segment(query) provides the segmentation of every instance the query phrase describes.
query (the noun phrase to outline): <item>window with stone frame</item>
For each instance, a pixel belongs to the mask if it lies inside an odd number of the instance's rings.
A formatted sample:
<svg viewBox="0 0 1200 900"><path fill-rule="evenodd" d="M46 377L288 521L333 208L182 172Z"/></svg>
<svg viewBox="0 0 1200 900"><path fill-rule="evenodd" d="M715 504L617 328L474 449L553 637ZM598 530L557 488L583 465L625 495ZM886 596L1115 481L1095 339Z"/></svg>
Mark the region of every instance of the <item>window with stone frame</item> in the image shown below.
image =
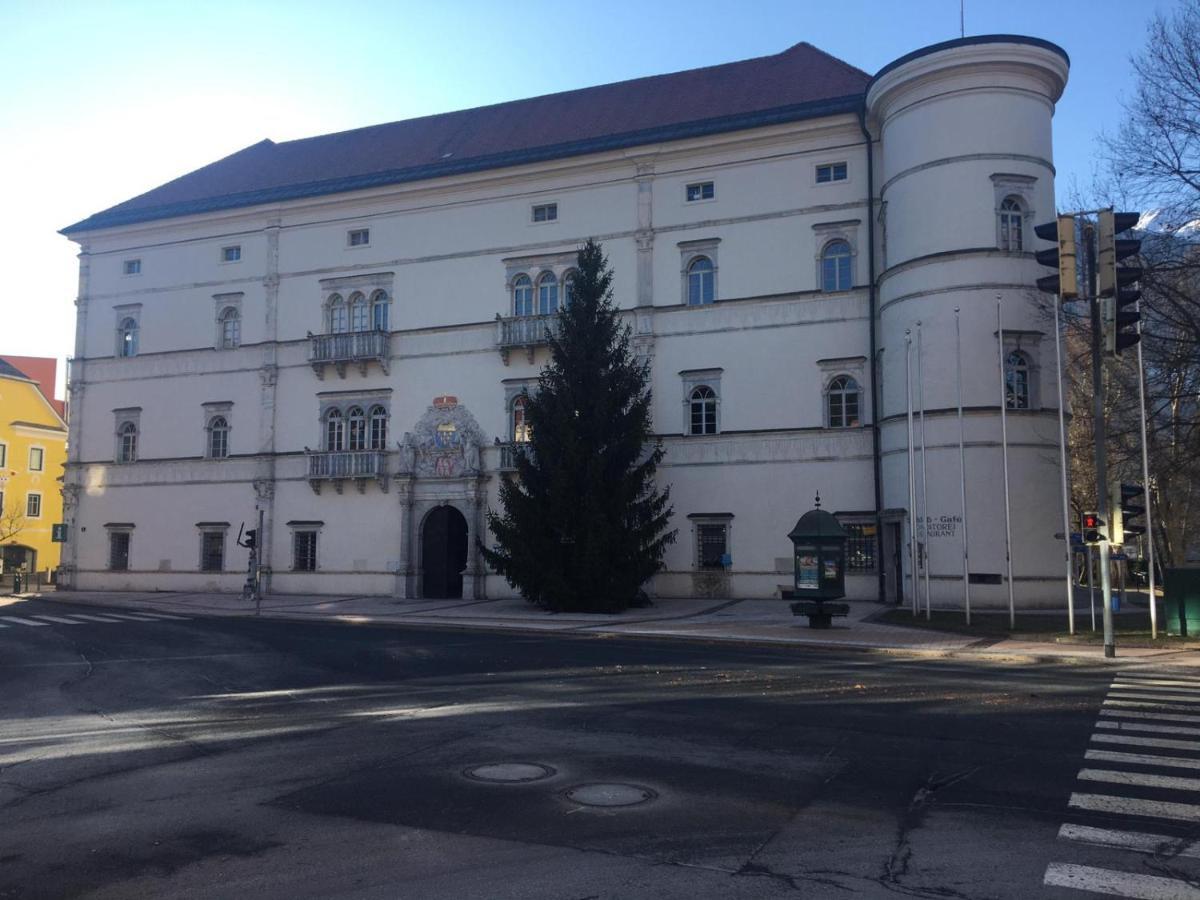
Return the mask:
<svg viewBox="0 0 1200 900"><path fill-rule="evenodd" d="M1020 351L1014 351L1007 354L1005 364L1005 396L1007 409L1022 410L1030 409L1030 365L1028 356Z"/></svg>
<svg viewBox="0 0 1200 900"><path fill-rule="evenodd" d="M110 571L127 571L130 567L131 543L131 530L126 527L117 527L109 526L108 534L109 540L109 550L108 567Z"/></svg>
<svg viewBox="0 0 1200 900"><path fill-rule="evenodd" d="M219 415L211 418L207 426L207 457L211 459L222 459L229 456L229 434L230 430L228 420L223 416Z"/></svg>
<svg viewBox="0 0 1200 900"><path fill-rule="evenodd" d="M375 405L370 408L369 417L369 445L372 450L387 450L388 414L386 408L381 405Z"/></svg>
<svg viewBox="0 0 1200 900"><path fill-rule="evenodd" d="M831 381L826 392L827 426L831 428L846 428L860 426L860 389L856 380L848 375L839 375Z"/></svg>
<svg viewBox="0 0 1200 900"><path fill-rule="evenodd" d="M694 513L687 516L691 522L694 541L694 566L700 570L724 570L730 566L732 560L731 537L732 513Z"/></svg>
<svg viewBox="0 0 1200 900"><path fill-rule="evenodd" d="M534 315L534 290L532 281L528 275L521 274L514 280L512 289L513 309L513 315L517 317Z"/></svg>
<svg viewBox="0 0 1200 900"><path fill-rule="evenodd" d="M853 286L852 279L852 251L849 243L845 240L837 239L826 244L822 251L821 260L821 277L822 291L827 293L850 290Z"/></svg>
<svg viewBox="0 0 1200 900"><path fill-rule="evenodd" d="M317 543L318 533L316 529L295 529L293 533L293 560L292 567L294 571L313 572L317 567Z"/></svg>
<svg viewBox="0 0 1200 900"><path fill-rule="evenodd" d="M139 351L139 335L140 327L137 319L132 316L125 316L119 321L117 343L119 356L129 358L137 356Z"/></svg>
<svg viewBox="0 0 1200 900"><path fill-rule="evenodd" d="M689 400L690 410L689 435L709 435L717 433L717 396L714 390L707 385L699 385L692 390Z"/></svg>
<svg viewBox="0 0 1200 900"><path fill-rule="evenodd" d="M872 574L877 572L877 527L874 517L869 514L837 514L837 519L848 535L846 551L846 571L852 574Z"/></svg>
<svg viewBox="0 0 1200 900"><path fill-rule="evenodd" d="M240 346L241 336L241 324L240 311L232 305L223 309L220 315L220 349L234 349Z"/></svg>
<svg viewBox="0 0 1200 900"><path fill-rule="evenodd" d="M686 278L687 304L691 306L709 305L715 302L715 269L711 259L706 256L702 255L694 258L688 265Z"/></svg>
<svg viewBox="0 0 1200 900"><path fill-rule="evenodd" d="M132 421L125 421L118 426L118 443L117 462L122 463L132 463L137 461L138 455L138 425Z"/></svg>
<svg viewBox="0 0 1200 900"><path fill-rule="evenodd" d="M347 449L351 451L361 451L366 449L367 437L367 419L362 407L356 405L350 407L346 414L347 430Z"/></svg>
<svg viewBox="0 0 1200 900"><path fill-rule="evenodd" d="M212 528L202 528L201 533L201 551L200 570L206 572L220 572L225 570L225 551L226 533L224 529Z"/></svg>
<svg viewBox="0 0 1200 900"><path fill-rule="evenodd" d="M1021 252L1024 248L1024 213L1020 200L1010 195L1001 202L999 213L999 223L1000 249L1010 252Z"/></svg>

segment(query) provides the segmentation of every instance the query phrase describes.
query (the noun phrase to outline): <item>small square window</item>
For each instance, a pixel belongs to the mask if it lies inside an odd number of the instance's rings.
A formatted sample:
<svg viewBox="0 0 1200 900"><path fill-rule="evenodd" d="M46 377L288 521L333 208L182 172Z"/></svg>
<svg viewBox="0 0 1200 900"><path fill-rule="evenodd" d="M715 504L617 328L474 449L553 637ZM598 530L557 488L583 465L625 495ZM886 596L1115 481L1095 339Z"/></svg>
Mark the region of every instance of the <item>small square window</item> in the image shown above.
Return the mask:
<svg viewBox="0 0 1200 900"><path fill-rule="evenodd" d="M39 447L31 447L29 454L29 471L43 471L44 467L44 449Z"/></svg>
<svg viewBox="0 0 1200 900"><path fill-rule="evenodd" d="M137 275L141 273L141 259L128 259L123 262L123 275Z"/></svg>
<svg viewBox="0 0 1200 900"><path fill-rule="evenodd" d="M816 179L818 183L827 183L839 181L845 181L847 178L847 165L844 161L838 163L818 165L816 168Z"/></svg>
<svg viewBox="0 0 1200 900"><path fill-rule="evenodd" d="M240 245L223 247L221 251L221 258L222 262L236 262L241 260L241 249Z"/></svg>
<svg viewBox="0 0 1200 900"><path fill-rule="evenodd" d="M714 183L710 181L697 183L687 185L686 192L686 200L690 202L713 199L715 195Z"/></svg>
<svg viewBox="0 0 1200 900"><path fill-rule="evenodd" d="M41 495L36 493L29 493L27 496L27 506L26 515L30 518L39 518L41 515Z"/></svg>
<svg viewBox="0 0 1200 900"><path fill-rule="evenodd" d="M348 245L352 247L365 246L369 245L370 241L370 233L369 229L356 229L348 231Z"/></svg>
<svg viewBox="0 0 1200 900"><path fill-rule="evenodd" d="M557 220L557 203L534 205L532 208L532 222L547 222Z"/></svg>

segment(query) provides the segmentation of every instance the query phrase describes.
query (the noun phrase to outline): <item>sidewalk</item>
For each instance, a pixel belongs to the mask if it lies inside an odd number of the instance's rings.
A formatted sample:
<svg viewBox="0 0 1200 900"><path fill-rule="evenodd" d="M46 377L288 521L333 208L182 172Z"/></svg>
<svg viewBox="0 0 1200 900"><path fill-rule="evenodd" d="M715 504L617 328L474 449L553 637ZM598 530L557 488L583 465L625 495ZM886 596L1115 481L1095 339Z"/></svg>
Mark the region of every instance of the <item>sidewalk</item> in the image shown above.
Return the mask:
<svg viewBox="0 0 1200 900"><path fill-rule="evenodd" d="M884 607L870 601L851 601L849 616L827 630L809 629L806 618L793 616L787 603L779 600L657 599L651 607L610 615L551 613L541 611L518 598L490 600L400 600L384 597L338 597L303 595L270 595L261 602L261 617L297 621L325 620L352 624L414 625L539 632L654 637L796 646L835 647L888 653L1018 660L1097 661L1103 659L1102 647L975 637L868 621ZM25 596L55 602L221 617L254 617L254 605L233 594L201 593L59 591ZM1118 638L1118 661L1200 666L1200 650L1121 647Z"/></svg>

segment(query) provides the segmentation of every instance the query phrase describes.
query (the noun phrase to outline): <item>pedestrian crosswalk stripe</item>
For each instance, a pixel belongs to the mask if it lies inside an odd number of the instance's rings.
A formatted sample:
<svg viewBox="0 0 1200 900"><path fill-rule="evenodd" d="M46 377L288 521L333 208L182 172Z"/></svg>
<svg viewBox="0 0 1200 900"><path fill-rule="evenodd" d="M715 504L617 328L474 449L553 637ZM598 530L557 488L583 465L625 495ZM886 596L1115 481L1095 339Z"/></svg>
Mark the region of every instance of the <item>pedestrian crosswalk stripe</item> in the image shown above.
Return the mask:
<svg viewBox="0 0 1200 900"><path fill-rule="evenodd" d="M1104 699L1103 706L1147 709L1166 710L1170 710L1187 709L1171 703L1151 702L1141 700L1123 699Z"/></svg>
<svg viewBox="0 0 1200 900"><path fill-rule="evenodd" d="M1105 750L1090 749L1085 752L1085 759L1089 760L1171 768L1183 768L1200 770L1200 759L1190 759L1186 758L1122 752Z"/></svg>
<svg viewBox="0 0 1200 900"><path fill-rule="evenodd" d="M1194 682L1171 679L1119 679L1111 686L1118 689L1139 688L1173 688L1200 691L1200 682Z"/></svg>
<svg viewBox="0 0 1200 900"><path fill-rule="evenodd" d="M1166 677L1150 673L1138 673L1128 672L1116 676L1116 681L1135 681L1147 683L1157 683L1168 682L1200 686L1200 676L1183 675L1175 674Z"/></svg>
<svg viewBox="0 0 1200 900"><path fill-rule="evenodd" d="M1128 815L1200 823L1200 805L1183 803L1106 795L1072 793L1068 804L1071 808L1121 815Z"/></svg>
<svg viewBox="0 0 1200 900"><path fill-rule="evenodd" d="M114 618L96 615L84 614L77 613L72 615L76 618L91 621L106 623L118 623L121 621Z"/></svg>
<svg viewBox="0 0 1200 900"><path fill-rule="evenodd" d="M74 625L83 624L83 623L75 620L56 616L39 614L35 614L34 617L40 620L63 624Z"/></svg>
<svg viewBox="0 0 1200 900"><path fill-rule="evenodd" d="M5 621L17 624L32 626L46 626L50 623L35 621L30 619L26 619L14 616L2 616L1 618Z"/></svg>
<svg viewBox="0 0 1200 900"><path fill-rule="evenodd" d="M1200 728L1177 725L1159 725L1136 722L1125 722L1101 720L1096 723L1097 728L1113 730L1147 732L1184 735L1200 735Z"/></svg>
<svg viewBox="0 0 1200 900"><path fill-rule="evenodd" d="M58 615L31 613L27 617L9 616L0 616L0 628L8 628L10 623L18 625L46 627L52 623L66 625L78 625L94 622L110 624L123 624L128 622L161 623L167 620L178 621L191 621L186 617L162 614L139 615L107 612L103 615L97 615L78 613L65 613Z"/></svg>
<svg viewBox="0 0 1200 900"><path fill-rule="evenodd" d="M1200 742L1171 739L1150 738L1130 735L1097 733L1091 736L1091 741L1098 743L1112 743L1139 746L1200 751Z"/></svg>
<svg viewBox="0 0 1200 900"><path fill-rule="evenodd" d="M154 621L156 620L147 616L125 613L108 612L105 614L118 619L136 621Z"/></svg>
<svg viewBox="0 0 1200 900"><path fill-rule="evenodd" d="M1127 772L1085 768L1078 773L1078 780L1137 786L1196 792L1200 790L1200 778L1160 775L1136 772Z"/></svg>
<svg viewBox="0 0 1200 900"><path fill-rule="evenodd" d="M1123 692L1112 696L1115 699L1135 699L1159 702L1165 701L1169 702L1192 703L1197 702L1200 698L1194 695L1173 693L1153 693L1149 691L1143 693Z"/></svg>
<svg viewBox="0 0 1200 900"><path fill-rule="evenodd" d="M1182 713L1169 713L1136 711L1125 709L1101 709L1099 715L1103 717L1114 717L1124 719L1185 722L1200 722L1200 715L1190 715Z"/></svg>
<svg viewBox="0 0 1200 900"><path fill-rule="evenodd" d="M1200 890L1184 881L1157 876L1138 874L1089 866L1060 863L1050 863L1044 877L1044 883L1048 886L1063 887L1142 900L1200 900Z"/></svg>
<svg viewBox="0 0 1200 900"><path fill-rule="evenodd" d="M1120 849L1149 853L1161 852L1165 855L1200 858L1200 840L1190 839L1142 832L1100 828L1067 823L1061 826L1058 836L1061 839Z"/></svg>
<svg viewBox="0 0 1200 900"><path fill-rule="evenodd" d="M137 615L149 617L155 619L167 620L190 621L189 617L153 612L142 612Z"/></svg>

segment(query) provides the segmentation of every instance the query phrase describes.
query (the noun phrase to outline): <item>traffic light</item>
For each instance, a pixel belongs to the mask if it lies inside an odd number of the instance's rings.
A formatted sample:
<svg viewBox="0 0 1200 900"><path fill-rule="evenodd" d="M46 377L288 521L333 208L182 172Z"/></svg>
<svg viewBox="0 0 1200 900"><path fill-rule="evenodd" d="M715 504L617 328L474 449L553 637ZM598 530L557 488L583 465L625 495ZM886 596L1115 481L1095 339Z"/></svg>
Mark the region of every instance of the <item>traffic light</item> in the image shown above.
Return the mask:
<svg viewBox="0 0 1200 900"><path fill-rule="evenodd" d="M1084 543L1090 545L1100 544L1108 539L1105 530L1105 521L1095 512L1084 512L1081 517L1081 529Z"/></svg>
<svg viewBox="0 0 1200 900"><path fill-rule="evenodd" d="M1038 263L1057 269L1057 274L1040 277L1036 282L1039 290L1059 295L1063 299L1073 299L1078 297L1076 258L1075 221L1073 215L1059 215L1055 221L1035 226L1034 230L1036 235L1043 240L1052 241L1056 244L1056 248L1037 251L1035 257Z"/></svg>
<svg viewBox="0 0 1200 900"><path fill-rule="evenodd" d="M249 549L254 549L257 545L257 529L247 529L245 532L243 546Z"/></svg>
<svg viewBox="0 0 1200 900"><path fill-rule="evenodd" d="M1143 273L1142 267L1136 265L1122 266L1120 261L1140 253L1141 239L1118 239L1117 235L1135 227L1140 218L1140 213L1105 210L1099 213L1097 276L1098 295L1101 299L1101 313L1106 352L1111 355L1120 355L1121 351L1137 344L1140 339L1138 328L1140 313L1135 309L1125 309L1136 304L1142 293L1136 286Z"/></svg>
<svg viewBox="0 0 1200 900"><path fill-rule="evenodd" d="M1123 534L1122 544L1126 538L1140 536L1146 532L1145 522L1137 522L1132 520L1144 516L1146 511L1144 498L1145 490L1141 484L1119 483L1119 503L1118 508L1121 515Z"/></svg>

